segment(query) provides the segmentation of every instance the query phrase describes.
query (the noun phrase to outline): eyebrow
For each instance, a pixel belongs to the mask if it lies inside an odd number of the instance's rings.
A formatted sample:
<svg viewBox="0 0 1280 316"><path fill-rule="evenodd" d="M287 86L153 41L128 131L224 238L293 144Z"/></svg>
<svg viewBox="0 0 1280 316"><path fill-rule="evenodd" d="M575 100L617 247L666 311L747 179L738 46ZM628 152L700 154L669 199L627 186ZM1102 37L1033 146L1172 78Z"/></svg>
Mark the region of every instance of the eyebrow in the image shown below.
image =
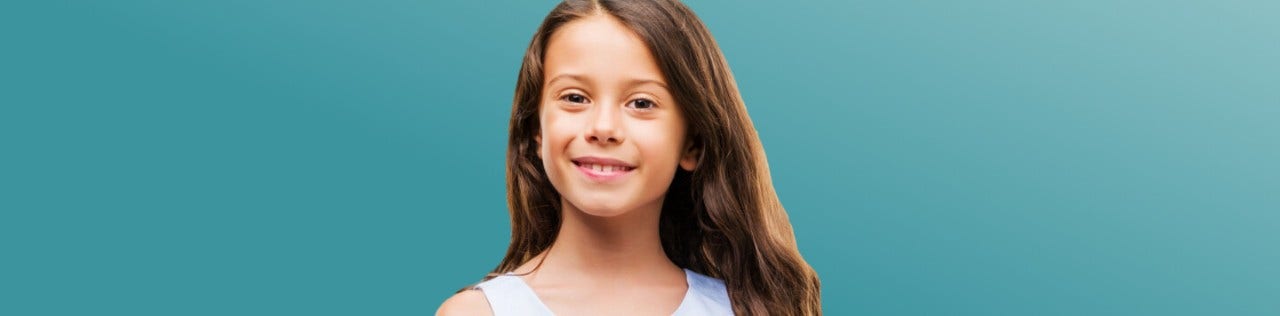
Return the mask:
<svg viewBox="0 0 1280 316"><path fill-rule="evenodd" d="M660 86L664 89L669 90L668 86L662 81L653 79L633 78L624 82L624 86L629 87L633 87L646 84L652 84ZM561 79L565 79L588 83L592 82L588 77L576 74L559 74L548 80L546 85L550 86Z"/></svg>

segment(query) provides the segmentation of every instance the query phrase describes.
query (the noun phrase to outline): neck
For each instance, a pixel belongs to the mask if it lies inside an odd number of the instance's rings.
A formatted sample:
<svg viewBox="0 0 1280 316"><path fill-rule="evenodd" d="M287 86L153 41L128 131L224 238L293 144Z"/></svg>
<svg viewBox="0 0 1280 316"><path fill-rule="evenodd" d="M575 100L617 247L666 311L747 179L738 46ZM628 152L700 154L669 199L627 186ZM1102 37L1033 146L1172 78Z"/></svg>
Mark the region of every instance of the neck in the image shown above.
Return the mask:
<svg viewBox="0 0 1280 316"><path fill-rule="evenodd" d="M642 276L679 271L678 267L670 261L662 247L659 231L659 224L662 202L660 198L655 202L616 216L606 217L595 216L579 210L570 203L562 200L562 223L555 242L544 254L545 260L542 270L549 272L553 271L585 277L615 278L629 276Z"/></svg>

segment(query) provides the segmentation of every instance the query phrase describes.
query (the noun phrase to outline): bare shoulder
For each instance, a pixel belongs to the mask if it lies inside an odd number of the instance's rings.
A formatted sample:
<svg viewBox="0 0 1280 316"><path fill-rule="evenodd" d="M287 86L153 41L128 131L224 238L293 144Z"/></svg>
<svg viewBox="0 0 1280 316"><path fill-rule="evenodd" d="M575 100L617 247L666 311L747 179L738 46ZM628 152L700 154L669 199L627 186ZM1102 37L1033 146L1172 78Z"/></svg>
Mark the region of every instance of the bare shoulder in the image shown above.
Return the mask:
<svg viewBox="0 0 1280 316"><path fill-rule="evenodd" d="M436 313L437 316L466 315L493 315L487 300L484 295L480 290L467 290L458 293L449 298L440 306Z"/></svg>

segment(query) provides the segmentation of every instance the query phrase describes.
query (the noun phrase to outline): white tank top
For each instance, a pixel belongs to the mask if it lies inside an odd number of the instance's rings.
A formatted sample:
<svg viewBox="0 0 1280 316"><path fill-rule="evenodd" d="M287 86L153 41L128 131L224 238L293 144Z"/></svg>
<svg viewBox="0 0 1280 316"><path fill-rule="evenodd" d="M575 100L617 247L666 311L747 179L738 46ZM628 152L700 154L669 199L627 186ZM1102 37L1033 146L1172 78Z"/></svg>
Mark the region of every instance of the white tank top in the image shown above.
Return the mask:
<svg viewBox="0 0 1280 316"><path fill-rule="evenodd" d="M518 276L508 274L498 276L479 284L474 287L483 291L495 316L555 316L548 307L541 302L532 289ZM673 316L700 315L733 315L732 309L724 283L720 280L697 273L684 268L688 290Z"/></svg>

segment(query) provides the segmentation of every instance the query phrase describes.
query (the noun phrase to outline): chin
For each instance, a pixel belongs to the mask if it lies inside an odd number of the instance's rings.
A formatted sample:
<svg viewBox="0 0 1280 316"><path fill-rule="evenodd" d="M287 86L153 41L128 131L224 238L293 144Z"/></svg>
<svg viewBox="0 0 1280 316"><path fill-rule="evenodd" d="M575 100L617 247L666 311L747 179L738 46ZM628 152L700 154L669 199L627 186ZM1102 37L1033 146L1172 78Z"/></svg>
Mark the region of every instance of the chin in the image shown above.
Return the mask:
<svg viewBox="0 0 1280 316"><path fill-rule="evenodd" d="M585 214L598 217L614 217L622 215L635 208L636 207L627 207L616 201L599 200L599 199L590 198L588 199L577 201L570 201L579 211Z"/></svg>

